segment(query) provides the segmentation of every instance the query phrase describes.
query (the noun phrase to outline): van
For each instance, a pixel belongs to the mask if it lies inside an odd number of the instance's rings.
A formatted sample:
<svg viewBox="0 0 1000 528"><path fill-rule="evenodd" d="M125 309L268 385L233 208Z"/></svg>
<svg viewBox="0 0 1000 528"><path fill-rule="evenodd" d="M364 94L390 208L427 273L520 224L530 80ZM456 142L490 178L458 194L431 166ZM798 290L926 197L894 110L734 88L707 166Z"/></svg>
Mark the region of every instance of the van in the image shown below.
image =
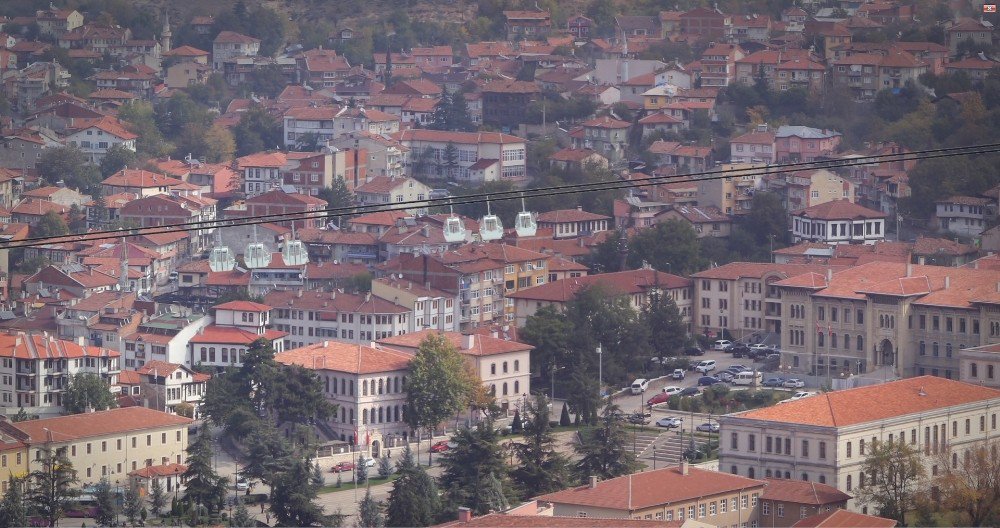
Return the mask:
<svg viewBox="0 0 1000 528"><path fill-rule="evenodd" d="M703 373L707 373L712 370L715 370L716 366L716 360L704 360L699 362L695 368L696 371Z"/></svg>
<svg viewBox="0 0 1000 528"><path fill-rule="evenodd" d="M631 386L631 394L640 394L644 392L648 388L649 380L640 378L634 381Z"/></svg>
<svg viewBox="0 0 1000 528"><path fill-rule="evenodd" d="M723 351L734 343L728 340L718 340L713 343L713 349L719 351Z"/></svg>
<svg viewBox="0 0 1000 528"><path fill-rule="evenodd" d="M732 381L732 385L760 385L762 382L762 372L743 371L735 375Z"/></svg>

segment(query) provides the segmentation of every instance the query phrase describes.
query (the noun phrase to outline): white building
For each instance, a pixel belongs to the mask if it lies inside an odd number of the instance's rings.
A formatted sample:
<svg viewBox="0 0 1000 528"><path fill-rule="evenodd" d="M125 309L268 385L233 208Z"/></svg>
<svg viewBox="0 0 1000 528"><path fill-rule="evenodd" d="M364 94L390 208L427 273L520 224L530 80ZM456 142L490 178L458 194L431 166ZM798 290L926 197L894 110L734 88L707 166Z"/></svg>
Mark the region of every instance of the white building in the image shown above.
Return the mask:
<svg viewBox="0 0 1000 528"><path fill-rule="evenodd" d="M105 117L90 123L65 137L65 144L79 148L87 157L90 162L98 165L108 150L114 146L121 145L125 148L132 151L136 151L136 140L138 136L130 132L115 119L110 117Z"/></svg>
<svg viewBox="0 0 1000 528"><path fill-rule="evenodd" d="M967 237L978 237L991 223L996 216L996 210L995 203L985 198L966 196L954 196L937 202L935 214L940 231Z"/></svg>
<svg viewBox="0 0 1000 528"><path fill-rule="evenodd" d="M431 191L430 187L412 178L407 177L393 178L395 177L376 176L354 190L357 203L362 206L390 205L404 203L413 204L404 211L412 214L423 215L427 213L426 203L421 202L429 197Z"/></svg>
<svg viewBox="0 0 1000 528"><path fill-rule="evenodd" d="M139 398L144 407L177 415L178 406L184 404L190 405L195 419L200 418L200 409L210 375L196 372L182 365L155 360L146 363L136 371L122 371L119 377L119 384L123 393Z"/></svg>
<svg viewBox="0 0 1000 528"><path fill-rule="evenodd" d="M391 277L372 280L372 295L396 303L412 310L408 332L431 329L442 331L455 331L459 329L460 311L459 307L458 296L444 291L390 276Z"/></svg>
<svg viewBox="0 0 1000 528"><path fill-rule="evenodd" d="M808 241L835 244L871 244L885 239L885 213L869 209L844 199L827 202L800 210L792 214L792 237L794 243Z"/></svg>
<svg viewBox="0 0 1000 528"><path fill-rule="evenodd" d="M519 180L526 177L526 143L524 139L511 135L494 132L456 132L419 129L410 129L402 132L399 137L402 145L410 150L408 166L412 176L423 175L442 179L448 171L452 171L457 181L473 184L480 184L486 181L505 180ZM450 144L456 151L455 167L445 167L445 155ZM483 165L485 160L495 160L499 166L499 170L494 172L484 170ZM477 170L471 169L478 163Z"/></svg>
<svg viewBox="0 0 1000 528"><path fill-rule="evenodd" d="M377 135L389 135L399 131L400 117L374 109L354 108L346 107L314 107L292 108L285 112L283 118L284 141L286 147L293 148L307 134L315 135L320 144L327 141L334 140L346 134L358 132L365 132Z"/></svg>
<svg viewBox="0 0 1000 528"><path fill-rule="evenodd" d="M359 344L366 344L381 338L402 334L410 330L413 309L369 294L362 295L335 291L331 292L309 291L298 289L293 291L272 290L265 296L265 300L271 307L271 326L283 334L284 349L292 349L330 340Z"/></svg>
<svg viewBox="0 0 1000 528"><path fill-rule="evenodd" d="M960 454L997 436L997 410L1000 405L1000 390L932 376L920 376L882 384L825 393L782 404L720 417L720 470L753 478L775 476L805 480L812 480L831 485L848 494L865 485L866 476L861 472L869 449L877 442L905 442L922 452L928 475L938 474L938 464L949 463L957 467ZM849 509L867 513L868 506L853 498L848 504Z"/></svg>
<svg viewBox="0 0 1000 528"><path fill-rule="evenodd" d="M247 56L252 57L258 55L261 40L256 38L231 31L221 31L213 42L212 64L214 69L221 70L225 62L238 57L243 57Z"/></svg>
<svg viewBox="0 0 1000 528"><path fill-rule="evenodd" d="M272 343L275 353L284 350L284 332L266 329L270 321L270 306L246 301L232 301L212 307L215 323L203 327L190 339L186 366L200 365L221 370L227 367L239 367L242 363L242 358L251 344L260 339L265 339Z"/></svg>
<svg viewBox="0 0 1000 528"><path fill-rule="evenodd" d="M730 142L730 158L732 163L774 163L776 158L775 149L775 132L769 131L766 124L758 125L757 129L734 138Z"/></svg>

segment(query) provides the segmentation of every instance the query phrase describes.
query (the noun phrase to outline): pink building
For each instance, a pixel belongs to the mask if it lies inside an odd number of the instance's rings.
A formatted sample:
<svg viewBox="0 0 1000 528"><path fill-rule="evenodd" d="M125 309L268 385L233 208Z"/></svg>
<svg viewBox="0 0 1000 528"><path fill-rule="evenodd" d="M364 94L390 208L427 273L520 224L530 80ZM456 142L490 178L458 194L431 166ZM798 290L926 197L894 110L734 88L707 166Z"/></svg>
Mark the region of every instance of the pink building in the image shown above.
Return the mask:
<svg viewBox="0 0 1000 528"><path fill-rule="evenodd" d="M803 126L780 126L775 135L775 153L777 162L794 161L803 161L807 162L814 161L817 157L830 155L836 150L840 143L843 134L832 130L811 128Z"/></svg>

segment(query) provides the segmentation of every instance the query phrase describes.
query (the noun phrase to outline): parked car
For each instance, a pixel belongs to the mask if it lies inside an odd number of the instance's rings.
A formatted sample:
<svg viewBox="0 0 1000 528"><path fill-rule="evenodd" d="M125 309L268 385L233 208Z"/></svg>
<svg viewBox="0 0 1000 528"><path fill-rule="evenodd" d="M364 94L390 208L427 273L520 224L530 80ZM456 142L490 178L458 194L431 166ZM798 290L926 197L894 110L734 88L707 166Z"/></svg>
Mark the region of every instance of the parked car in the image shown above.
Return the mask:
<svg viewBox="0 0 1000 528"><path fill-rule="evenodd" d="M716 369L716 360L703 360L697 364L695 370L704 374Z"/></svg>
<svg viewBox="0 0 1000 528"><path fill-rule="evenodd" d="M669 396L675 395L681 393L683 389L681 387L673 386L667 386L662 389L662 393L666 394Z"/></svg>
<svg viewBox="0 0 1000 528"><path fill-rule="evenodd" d="M627 420L630 424L639 425L648 425L650 422L650 418L643 414L630 414Z"/></svg>
<svg viewBox="0 0 1000 528"><path fill-rule="evenodd" d="M672 379L677 380L681 380L685 379L685 371L682 369L675 369L671 375Z"/></svg>
<svg viewBox="0 0 1000 528"><path fill-rule="evenodd" d="M738 358L745 357L750 353L750 348L743 345L736 345L731 347L726 351L732 354L734 358Z"/></svg>
<svg viewBox="0 0 1000 528"><path fill-rule="evenodd" d="M698 381L698 386L710 386L716 383L720 383L722 381L718 378L713 376L702 376Z"/></svg>
<svg viewBox="0 0 1000 528"><path fill-rule="evenodd" d="M683 389L679 394L679 396L683 397L696 395L701 393L700 387L694 386L696 387L688 387Z"/></svg>
<svg viewBox="0 0 1000 528"><path fill-rule="evenodd" d="M348 461L343 461L334 465L331 469L332 472L337 473L354 470L356 466L355 466L354 462Z"/></svg>
<svg viewBox="0 0 1000 528"><path fill-rule="evenodd" d="M794 401L808 397L813 396L817 394L816 392L804 391L796 391L791 398L777 402L780 404L789 402Z"/></svg>
<svg viewBox="0 0 1000 528"><path fill-rule="evenodd" d="M718 423L710 422L699 424L696 428L697 431L702 432L717 433L720 431L720 427Z"/></svg>
<svg viewBox="0 0 1000 528"><path fill-rule="evenodd" d="M671 428L677 428L681 427L682 423L681 419L674 417L667 417L659 419L656 423L656 426L660 427Z"/></svg>
<svg viewBox="0 0 1000 528"><path fill-rule="evenodd" d="M640 378L633 381L630 388L632 394L640 394L647 390L649 383L649 379Z"/></svg>
<svg viewBox="0 0 1000 528"><path fill-rule="evenodd" d="M732 382L734 378L733 374L727 371L723 371L716 374L714 376L723 382L728 383Z"/></svg>
<svg viewBox="0 0 1000 528"><path fill-rule="evenodd" d="M666 403L669 399L671 395L662 392L655 395L647 400L647 405L651 405L650 406L659 404Z"/></svg>
<svg viewBox="0 0 1000 528"><path fill-rule="evenodd" d="M765 387L781 387L786 380L782 377L772 377L765 380L762 384Z"/></svg>
<svg viewBox="0 0 1000 528"><path fill-rule="evenodd" d="M786 388L803 388L805 385L804 381L800 379L793 378L785 381L782 386Z"/></svg>
<svg viewBox="0 0 1000 528"><path fill-rule="evenodd" d="M447 441L439 441L431 446L431 452L438 453L446 451L450 448Z"/></svg>
<svg viewBox="0 0 1000 528"><path fill-rule="evenodd" d="M767 350L771 347L763 343L758 343L756 344L750 345L749 349L754 350Z"/></svg>
<svg viewBox="0 0 1000 528"><path fill-rule="evenodd" d="M713 349L722 351L728 349L726 348L733 344L730 340L716 340L713 345Z"/></svg>
<svg viewBox="0 0 1000 528"><path fill-rule="evenodd" d="M734 377L733 384L746 386L762 384L763 379L763 375L761 372L751 371L748 370L737 374Z"/></svg>
<svg viewBox="0 0 1000 528"><path fill-rule="evenodd" d="M750 368L746 366L738 364L735 364L730 366L725 370L734 374L748 370L750 370Z"/></svg>
<svg viewBox="0 0 1000 528"><path fill-rule="evenodd" d="M684 350L684 354L690 356L701 356L705 354L705 351L699 347L689 347Z"/></svg>
<svg viewBox="0 0 1000 528"><path fill-rule="evenodd" d="M239 478L236 482L235 489L238 491L245 491L249 490L250 484L247 480L243 478Z"/></svg>

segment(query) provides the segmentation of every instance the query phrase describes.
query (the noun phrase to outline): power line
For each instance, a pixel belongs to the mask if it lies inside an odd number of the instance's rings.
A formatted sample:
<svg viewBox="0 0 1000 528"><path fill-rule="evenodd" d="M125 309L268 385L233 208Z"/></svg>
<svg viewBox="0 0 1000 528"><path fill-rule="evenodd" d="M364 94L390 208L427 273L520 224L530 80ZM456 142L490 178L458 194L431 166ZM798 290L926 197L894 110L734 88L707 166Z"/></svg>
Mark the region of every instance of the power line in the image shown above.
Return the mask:
<svg viewBox="0 0 1000 528"><path fill-rule="evenodd" d="M313 211L268 214L249 218L217 219L146 227L96 231L67 235L29 238L17 241L0 242L0 249L11 249L40 246L64 242L109 240L182 231L186 232L212 229L256 225L276 222L314 219L363 212L383 212L404 210L416 205L424 207L460 205L518 199L528 194L532 197L553 196L629 188L646 187L669 183L689 183L737 177L759 176L791 173L813 169L836 168L906 161L911 161L1000 152L1000 142L962 147L955 147L857 157L846 159L788 163L741 169L717 169L681 175L653 176L641 180L609 181L552 186L525 190L500 191L489 193L479 193L458 197L438 198L397 202L390 205L375 205L340 207Z"/></svg>

